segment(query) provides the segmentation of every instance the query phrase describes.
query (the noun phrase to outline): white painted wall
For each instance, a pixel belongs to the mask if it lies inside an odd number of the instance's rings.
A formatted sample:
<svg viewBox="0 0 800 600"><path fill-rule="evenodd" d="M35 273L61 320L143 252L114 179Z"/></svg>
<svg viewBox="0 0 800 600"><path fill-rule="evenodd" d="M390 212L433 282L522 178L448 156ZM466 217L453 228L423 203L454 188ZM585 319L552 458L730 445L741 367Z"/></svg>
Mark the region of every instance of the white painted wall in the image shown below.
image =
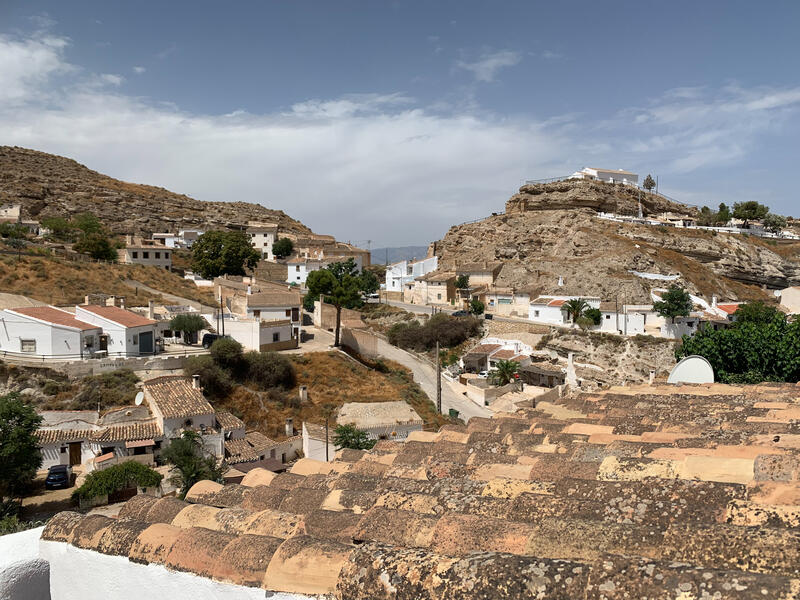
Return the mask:
<svg viewBox="0 0 800 600"><path fill-rule="evenodd" d="M617 313L610 311L601 311L601 322L599 327L595 329L605 332L617 333L620 331L624 334L631 335L644 334L645 330L646 314L639 312L630 312L626 313L621 310Z"/></svg>
<svg viewBox="0 0 800 600"><path fill-rule="evenodd" d="M57 465L69 465L69 442L60 442L55 444L49 444L41 447L42 457L43 458L42 469L49 469L49 467ZM86 441L81 441L81 464L85 464L89 460L95 456L91 444ZM65 448L65 452L61 452L61 448Z"/></svg>
<svg viewBox="0 0 800 600"><path fill-rule="evenodd" d="M395 292L402 292L407 284L413 282L415 278L424 275L437 269L438 265L438 257L436 256L413 262L407 261L401 261L388 266L386 271L385 280L386 291Z"/></svg>
<svg viewBox="0 0 800 600"><path fill-rule="evenodd" d="M221 583L189 573L171 571L161 565L153 564L144 565L132 562L126 557L108 555L75 547L65 543L41 540L39 544L41 557L50 562L50 596L52 600L140 600L144 597L177 600L262 600L266 597L263 589ZM309 596L297 594L269 593L270 600L313 600ZM30 600L39 600L40 597L30 597Z"/></svg>
<svg viewBox="0 0 800 600"><path fill-rule="evenodd" d="M259 251L263 257L270 261L275 259L274 255L272 251L272 247L275 242L276 238L277 229L270 231L254 231L249 234L253 248Z"/></svg>
<svg viewBox="0 0 800 600"><path fill-rule="evenodd" d="M155 340L158 336L158 325L154 324L135 327L126 327L84 309L80 306L76 306L76 318L87 323L101 327L108 336L108 355L138 356L140 352L140 344L138 340L140 334L148 331L153 333L153 344L155 350Z"/></svg>
<svg viewBox="0 0 800 600"><path fill-rule="evenodd" d="M326 461L325 440L317 440L310 437L304 423L302 429L302 448L304 457L320 461ZM333 443L333 431L335 426L330 426L329 431L328 458L331 462L334 458L336 451L335 445Z"/></svg>
<svg viewBox="0 0 800 600"><path fill-rule="evenodd" d="M5 600L50 600L49 569L48 562L39 556L40 537L44 527L40 527L17 533L0 536L0 599Z"/></svg>
<svg viewBox="0 0 800 600"><path fill-rule="evenodd" d="M103 331L100 327L92 330L82 331L69 327L41 322L26 316L4 309L0 314L0 350L17 353L21 353L21 340L36 340L36 351L31 355L38 356L56 356L80 358L82 351L87 354L86 345L90 340L94 349L98 348L99 336Z"/></svg>
<svg viewBox="0 0 800 600"><path fill-rule="evenodd" d="M345 262L349 257L333 257L322 260L308 260L302 263L287 264L287 283L294 283L304 287L308 276L311 272L318 270L336 262ZM362 257L360 255L352 257L356 266L357 272L361 273L362 267Z"/></svg>
<svg viewBox="0 0 800 600"><path fill-rule="evenodd" d="M557 325L565 325L567 322L566 317L566 313L562 311L560 307L535 304L531 304L529 312L529 320L539 323Z"/></svg>

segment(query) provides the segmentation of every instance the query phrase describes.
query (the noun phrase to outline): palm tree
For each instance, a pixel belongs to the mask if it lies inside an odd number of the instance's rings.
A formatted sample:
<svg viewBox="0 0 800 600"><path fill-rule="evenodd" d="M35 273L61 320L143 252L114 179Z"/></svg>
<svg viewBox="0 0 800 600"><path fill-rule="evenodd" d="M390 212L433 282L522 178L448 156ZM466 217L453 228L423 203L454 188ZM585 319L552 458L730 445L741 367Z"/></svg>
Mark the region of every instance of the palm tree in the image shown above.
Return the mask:
<svg viewBox="0 0 800 600"><path fill-rule="evenodd" d="M584 314L584 312L590 308L589 304L582 298L572 298L564 303L562 310L566 312L568 317L573 323Z"/></svg>
<svg viewBox="0 0 800 600"><path fill-rule="evenodd" d="M498 360L494 369L490 375L494 384L501 386L510 383L515 380L515 376L518 371L518 365L516 362L509 360Z"/></svg>

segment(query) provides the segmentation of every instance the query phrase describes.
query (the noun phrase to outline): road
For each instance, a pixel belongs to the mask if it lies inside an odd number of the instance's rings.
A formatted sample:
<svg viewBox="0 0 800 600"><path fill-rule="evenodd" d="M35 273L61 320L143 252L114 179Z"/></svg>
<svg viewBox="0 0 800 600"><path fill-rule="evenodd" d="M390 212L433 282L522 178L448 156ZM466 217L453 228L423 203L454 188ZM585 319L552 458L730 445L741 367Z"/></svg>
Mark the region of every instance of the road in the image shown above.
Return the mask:
<svg viewBox="0 0 800 600"><path fill-rule="evenodd" d="M407 352L392 345L381 338L377 338L377 351L379 355L403 365L411 371L414 380L431 400L435 405L436 399L436 375L435 368L428 363ZM479 406L466 397L454 391L443 377L442 382L442 408L445 415L451 408L459 411L459 417L466 421L475 416L488 417L492 414L488 409ZM331 346L333 342L333 333L315 328L315 341L319 342L327 338Z"/></svg>
<svg viewBox="0 0 800 600"><path fill-rule="evenodd" d="M432 314L433 307L426 305L421 305L395 301L387 301L390 306L397 307L416 314ZM509 317L496 315L492 315L493 320L507 322L513 322L527 324L532 324L533 322L526 319L515 317ZM436 307L436 312L442 312L447 314L451 314L456 311L449 308L441 309Z"/></svg>
<svg viewBox="0 0 800 600"><path fill-rule="evenodd" d="M198 310L202 313L213 313L215 309L214 307L204 305L199 302L191 300L178 296L161 291L134 280L125 280L124 283L130 287L136 289L141 289L155 295L159 295L166 299L171 301L178 305L190 306Z"/></svg>

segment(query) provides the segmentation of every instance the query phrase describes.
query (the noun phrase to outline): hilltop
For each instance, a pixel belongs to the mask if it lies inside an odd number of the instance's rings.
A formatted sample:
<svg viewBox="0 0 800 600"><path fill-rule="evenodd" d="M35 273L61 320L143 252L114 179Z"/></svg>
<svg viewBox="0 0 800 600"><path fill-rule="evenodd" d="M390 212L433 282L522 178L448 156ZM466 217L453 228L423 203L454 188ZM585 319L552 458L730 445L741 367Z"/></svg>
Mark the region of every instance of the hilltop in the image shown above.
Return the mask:
<svg viewBox="0 0 800 600"><path fill-rule="evenodd" d="M779 288L800 284L800 244L701 230L620 223L598 218L599 211L636 215L640 192L630 187L591 181L565 181L557 183L525 185L506 202L506 212L479 221L452 227L441 241L435 243L435 252L440 258L440 270L456 269L459 264L498 260L504 264L495 283L499 287L528 288L534 294L573 294L596 295L608 300L618 296L628 302L650 302L649 289L666 286L665 281L644 278L630 273L681 274L680 282L694 293L710 298L712 294L739 300L766 299L771 295L761 287ZM665 212L694 215L696 208L675 203L662 196L641 192L643 214L653 215ZM558 287L559 276L564 278L564 287Z"/></svg>
<svg viewBox="0 0 800 600"><path fill-rule="evenodd" d="M281 211L267 208L258 204L242 202L207 202L157 187L121 181L94 171L72 159L18 147L0 146L0 204L21 203L24 218L39 220L49 216L69 217L82 212L93 212L114 234L139 233L146 234L190 228L209 229L238 228L252 221L276 223L284 229L298 233L311 233L310 229Z"/></svg>

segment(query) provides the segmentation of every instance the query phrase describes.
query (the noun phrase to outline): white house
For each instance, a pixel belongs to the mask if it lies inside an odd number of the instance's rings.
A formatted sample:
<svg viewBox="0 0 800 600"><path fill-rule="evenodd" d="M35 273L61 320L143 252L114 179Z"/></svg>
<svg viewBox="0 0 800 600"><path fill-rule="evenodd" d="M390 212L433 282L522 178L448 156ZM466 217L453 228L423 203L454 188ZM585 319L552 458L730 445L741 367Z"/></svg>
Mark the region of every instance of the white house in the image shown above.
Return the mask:
<svg viewBox="0 0 800 600"><path fill-rule="evenodd" d="M263 257L270 261L275 259L272 248L277 238L278 225L274 224L264 224L254 224L247 228L246 232L251 240L251 244Z"/></svg>
<svg viewBox="0 0 800 600"><path fill-rule="evenodd" d="M154 240L168 248L175 248L180 246L181 240L180 236L176 234L172 233L153 233L151 237Z"/></svg>
<svg viewBox="0 0 800 600"><path fill-rule="evenodd" d="M100 350L107 350L109 355L128 356L133 356L155 354L157 350L156 340L157 336L158 322L128 310L114 306L86 305L76 306L75 317L81 320L103 328L103 335L100 341Z"/></svg>
<svg viewBox="0 0 800 600"><path fill-rule="evenodd" d="M91 448L90 439L92 432L98 428L99 415L98 411L39 411L38 414L43 418L37 433L43 460L41 468L46 469L56 465L68 465L73 466L82 464L94 456Z"/></svg>
<svg viewBox="0 0 800 600"><path fill-rule="evenodd" d="M577 179L596 180L611 183L620 183L628 185L638 185L638 174L619 169L616 170L586 167L581 170L574 173L569 179Z"/></svg>
<svg viewBox="0 0 800 600"><path fill-rule="evenodd" d="M178 231L178 235L180 242L180 246L190 249L195 241L205 232L203 230L195 229L185 229Z"/></svg>
<svg viewBox="0 0 800 600"><path fill-rule="evenodd" d="M528 319L532 321L543 324L561 326L570 325L571 321L564 310L564 304L568 301L574 299L582 299L586 301L590 308L600 308L600 299L596 297L570 296L540 296L530 302Z"/></svg>
<svg viewBox="0 0 800 600"><path fill-rule="evenodd" d="M100 350L102 329L100 325L77 318L75 314L50 306L38 306L0 310L0 350L25 355L60 358L79 358L92 356Z"/></svg>
<svg viewBox="0 0 800 600"><path fill-rule="evenodd" d="M601 302L599 308L601 312L601 321L598 327L599 331L633 336L647 333L646 327L658 325L660 327L663 323L663 317L658 316L651 305L619 305L613 302Z"/></svg>
<svg viewBox="0 0 800 600"><path fill-rule="evenodd" d="M325 426L315 424L307 422L303 422L302 427L302 449L304 457L320 461L332 461L336 453L336 448L333 442L333 432L335 428L335 424L331 423L328 428L327 447L326 453L326 435Z"/></svg>
<svg viewBox="0 0 800 600"><path fill-rule="evenodd" d="M319 259L301 258L295 258L287 261L287 283L304 287L309 274L314 271L319 270L337 262L344 262L349 258L353 258L358 273L361 272L363 266L362 255L358 254L353 256L341 257L331 257Z"/></svg>
<svg viewBox="0 0 800 600"><path fill-rule="evenodd" d="M239 317L273 323L289 319L293 338L300 340L302 333L301 297L298 290L284 284L257 280L253 278L232 279L224 277L214 279L215 292L216 298L221 298L226 310ZM267 341L259 334L260 344L274 342L274 331L270 331ZM284 336L279 332L278 341L284 341Z"/></svg>
<svg viewBox="0 0 800 600"><path fill-rule="evenodd" d="M367 433L371 439L377 439L404 440L411 431L421 431L423 427L423 421L413 408L407 403L403 401L395 401L391 402L356 402L346 403L341 406L337 414L337 425L351 425Z"/></svg>
<svg viewBox="0 0 800 600"><path fill-rule="evenodd" d="M389 265L386 270L385 277L385 290L388 292L394 292L403 293L406 287L414 282L415 278L426 274L436 270L438 265L438 257L435 256L416 261L402 261Z"/></svg>

